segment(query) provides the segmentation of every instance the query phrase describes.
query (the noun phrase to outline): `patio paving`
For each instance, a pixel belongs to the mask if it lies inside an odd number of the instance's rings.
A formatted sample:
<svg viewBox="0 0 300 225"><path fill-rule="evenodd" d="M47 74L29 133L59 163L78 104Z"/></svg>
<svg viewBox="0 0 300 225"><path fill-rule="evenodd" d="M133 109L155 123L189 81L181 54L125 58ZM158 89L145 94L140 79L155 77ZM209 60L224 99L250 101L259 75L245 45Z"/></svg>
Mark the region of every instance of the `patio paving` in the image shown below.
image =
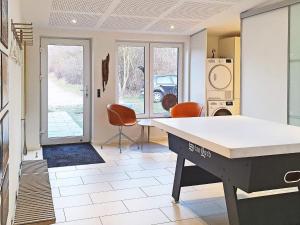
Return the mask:
<svg viewBox="0 0 300 225"><path fill-rule="evenodd" d="M60 137L81 136L83 136L83 129L66 111L58 111L56 112L48 112L48 136L49 138Z"/></svg>

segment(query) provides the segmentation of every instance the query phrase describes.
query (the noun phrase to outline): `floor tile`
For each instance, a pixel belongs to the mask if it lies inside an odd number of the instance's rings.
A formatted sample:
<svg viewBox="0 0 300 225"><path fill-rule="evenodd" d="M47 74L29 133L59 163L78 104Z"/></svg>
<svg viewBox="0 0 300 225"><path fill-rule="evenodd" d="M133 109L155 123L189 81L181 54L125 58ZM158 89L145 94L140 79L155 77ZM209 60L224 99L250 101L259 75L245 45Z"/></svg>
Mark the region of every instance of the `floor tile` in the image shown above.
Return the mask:
<svg viewBox="0 0 300 225"><path fill-rule="evenodd" d="M214 190L208 190L210 189L204 190L205 189L201 190L195 191L181 193L180 198L180 200L191 203L196 200L199 201L199 200L204 201L210 200L217 199L221 197L224 197L224 194L225 193Z"/></svg>
<svg viewBox="0 0 300 225"><path fill-rule="evenodd" d="M172 206L174 203L173 198L170 196L166 195L162 195L162 196L149 197L136 199L126 200L123 201L126 206L129 210L130 211L135 211L151 209L163 207Z"/></svg>
<svg viewBox="0 0 300 225"><path fill-rule="evenodd" d="M100 168L100 170L102 173L103 174L115 173L124 172L135 171L139 171L144 170L141 166L137 165L124 165L120 166L110 167L104 168Z"/></svg>
<svg viewBox="0 0 300 225"><path fill-rule="evenodd" d="M174 167L176 166L176 162L175 161L173 162L159 162L152 160L154 161L150 163L148 162L141 164L140 165L142 168L147 169L156 169L167 168Z"/></svg>
<svg viewBox="0 0 300 225"><path fill-rule="evenodd" d="M81 195L71 196L65 197L53 198L54 207L57 209L59 208L63 208L79 206L85 205L92 204L91 198L87 194L85 195Z"/></svg>
<svg viewBox="0 0 300 225"><path fill-rule="evenodd" d="M117 165L115 162L107 162L105 163L90 164L84 165L80 165L76 166L77 171L78 170L93 169L105 168L109 167L113 167Z"/></svg>
<svg viewBox="0 0 300 225"><path fill-rule="evenodd" d="M104 174L88 176L82 176L82 179L85 185L86 184L97 183L109 181L115 181L126 180L130 179L130 177L124 173L114 173L110 174Z"/></svg>
<svg viewBox="0 0 300 225"><path fill-rule="evenodd" d="M59 189L55 187L51 187L52 195L52 197L60 197L61 196L60 193Z"/></svg>
<svg viewBox="0 0 300 225"><path fill-rule="evenodd" d="M172 174L168 171L164 169L155 169L153 170L145 170L141 171L127 172L128 175L132 178L141 178L148 177L159 176L170 175Z"/></svg>
<svg viewBox="0 0 300 225"><path fill-rule="evenodd" d="M95 204L91 205L68 208L64 209L67 222L68 221L83 219L97 217L101 216L110 215L128 212L128 211L124 205L121 201L117 201L119 202L114 202L99 204Z"/></svg>
<svg viewBox="0 0 300 225"><path fill-rule="evenodd" d="M55 172L49 172L49 178L50 180L55 179L56 179L56 175Z"/></svg>
<svg viewBox="0 0 300 225"><path fill-rule="evenodd" d="M230 225L228 219L227 213L221 213L223 214L219 214L210 216L203 217L203 221L204 220L208 223L206 224L213 225Z"/></svg>
<svg viewBox="0 0 300 225"><path fill-rule="evenodd" d="M166 175L164 176L155 176L156 179L162 184L173 184L174 180L174 175Z"/></svg>
<svg viewBox="0 0 300 225"><path fill-rule="evenodd" d="M63 166L65 167L60 167L48 168L48 171L52 173L55 172L70 171L72 171L76 169L75 166Z"/></svg>
<svg viewBox="0 0 300 225"><path fill-rule="evenodd" d="M207 201L207 202L191 204L186 204L186 207L190 208L190 209L200 217L209 216L224 213L227 211L216 203L212 201Z"/></svg>
<svg viewBox="0 0 300 225"><path fill-rule="evenodd" d="M107 162L115 161L118 160L126 160L131 159L131 157L125 154L121 154L119 153L117 154L111 155L107 155L103 156L104 160Z"/></svg>
<svg viewBox="0 0 300 225"><path fill-rule="evenodd" d="M166 168L170 173L175 174L175 167L169 167L171 168Z"/></svg>
<svg viewBox="0 0 300 225"><path fill-rule="evenodd" d="M203 220L199 218L194 218L196 219L191 219L176 221L173 222L160 224L161 225L216 225L214 224L209 224L207 223Z"/></svg>
<svg viewBox="0 0 300 225"><path fill-rule="evenodd" d="M98 146L94 147L108 163L83 165L73 167L57 168L50 169L50 176L55 207L58 220L56 225L155 225L229 225L226 213L226 206L222 184L215 184L203 185L181 188L180 204L175 204L171 195L176 162L176 155L163 147L155 147L150 144L146 146L142 152L139 150L125 146L122 155L117 148L111 145L102 149Z"/></svg>
<svg viewBox="0 0 300 225"><path fill-rule="evenodd" d="M73 178L60 179L56 179L50 180L50 182L52 187L60 187L73 186L83 184L82 179L79 177L75 177Z"/></svg>
<svg viewBox="0 0 300 225"><path fill-rule="evenodd" d="M55 212L56 221L57 223L61 222L65 222L66 219L65 218L64 210L62 209L56 209Z"/></svg>
<svg viewBox="0 0 300 225"><path fill-rule="evenodd" d="M119 166L120 165L125 165L140 164L147 163L156 162L153 159L149 158L140 158L136 159L132 159L122 160L117 162Z"/></svg>
<svg viewBox="0 0 300 225"><path fill-rule="evenodd" d="M142 190L149 196L167 195L171 195L172 194L173 184L161 184L163 185L153 186L145 187L141 187ZM192 187L185 187L181 188L181 193L192 191L195 191L194 187L190 186Z"/></svg>
<svg viewBox="0 0 300 225"><path fill-rule="evenodd" d="M146 195L138 188L135 188L131 189L125 189L113 191L102 192L98 193L94 193L90 194L91 200L92 198L93 203L101 203L115 201L131 199L146 197Z"/></svg>
<svg viewBox="0 0 300 225"><path fill-rule="evenodd" d="M184 205L176 204L175 204L170 207L165 207L161 208L161 211L172 221L182 220L187 219L196 218L199 216L191 210L191 209Z"/></svg>
<svg viewBox="0 0 300 225"><path fill-rule="evenodd" d="M100 170L96 169L87 169L85 170L80 170L70 171L56 172L56 175L57 179L67 178L76 177L92 175L100 174L101 173Z"/></svg>
<svg viewBox="0 0 300 225"><path fill-rule="evenodd" d="M94 193L103 191L107 191L112 190L112 187L107 183L96 183L94 184L89 184L66 187L61 187L60 189L59 187L61 196L79 195L81 194Z"/></svg>
<svg viewBox="0 0 300 225"><path fill-rule="evenodd" d="M110 182L110 183L114 189L124 189L138 187L143 187L147 186L158 185L159 183L158 181L153 178L140 178L138 179L134 179L122 181L118 181Z"/></svg>
<svg viewBox="0 0 300 225"><path fill-rule="evenodd" d="M56 225L102 225L100 218L92 218L92 219L78 220L69 222L59 223L54 224Z"/></svg>
<svg viewBox="0 0 300 225"><path fill-rule="evenodd" d="M154 210L149 210L137 212L127 213L116 215L101 217L102 224L105 225L149 225L162 223L167 222L169 222L168 218L158 209L152 209Z"/></svg>

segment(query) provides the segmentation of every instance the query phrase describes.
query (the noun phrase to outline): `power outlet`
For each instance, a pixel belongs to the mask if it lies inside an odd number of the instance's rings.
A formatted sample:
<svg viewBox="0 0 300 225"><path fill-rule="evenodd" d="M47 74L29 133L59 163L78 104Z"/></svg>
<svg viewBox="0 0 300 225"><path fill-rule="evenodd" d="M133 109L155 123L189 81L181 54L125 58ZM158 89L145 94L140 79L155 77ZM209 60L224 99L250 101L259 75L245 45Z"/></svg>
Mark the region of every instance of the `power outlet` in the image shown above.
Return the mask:
<svg viewBox="0 0 300 225"><path fill-rule="evenodd" d="M97 97L100 98L101 96L101 90L99 89L97 89Z"/></svg>

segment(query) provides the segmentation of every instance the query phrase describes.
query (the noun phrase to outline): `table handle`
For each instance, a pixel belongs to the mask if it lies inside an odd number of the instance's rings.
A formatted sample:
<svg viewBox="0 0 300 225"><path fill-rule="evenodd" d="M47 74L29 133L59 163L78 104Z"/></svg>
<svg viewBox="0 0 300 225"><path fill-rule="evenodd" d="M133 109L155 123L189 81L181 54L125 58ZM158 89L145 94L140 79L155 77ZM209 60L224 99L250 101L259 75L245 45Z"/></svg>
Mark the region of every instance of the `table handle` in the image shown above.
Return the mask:
<svg viewBox="0 0 300 225"><path fill-rule="evenodd" d="M289 184L293 183L297 183L300 182L300 171L289 171L285 174L284 179L285 183Z"/></svg>

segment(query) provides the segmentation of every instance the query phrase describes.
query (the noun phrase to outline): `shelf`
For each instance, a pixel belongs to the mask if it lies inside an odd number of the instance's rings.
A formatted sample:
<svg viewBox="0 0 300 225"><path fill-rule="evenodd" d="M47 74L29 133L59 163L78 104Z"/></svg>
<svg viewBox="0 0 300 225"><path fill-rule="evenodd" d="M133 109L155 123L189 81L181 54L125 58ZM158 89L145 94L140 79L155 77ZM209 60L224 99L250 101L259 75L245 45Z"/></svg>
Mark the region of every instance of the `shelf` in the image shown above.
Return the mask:
<svg viewBox="0 0 300 225"><path fill-rule="evenodd" d="M33 45L33 24L31 23L14 23L12 19L11 22L11 29L14 36L21 50L23 45Z"/></svg>

